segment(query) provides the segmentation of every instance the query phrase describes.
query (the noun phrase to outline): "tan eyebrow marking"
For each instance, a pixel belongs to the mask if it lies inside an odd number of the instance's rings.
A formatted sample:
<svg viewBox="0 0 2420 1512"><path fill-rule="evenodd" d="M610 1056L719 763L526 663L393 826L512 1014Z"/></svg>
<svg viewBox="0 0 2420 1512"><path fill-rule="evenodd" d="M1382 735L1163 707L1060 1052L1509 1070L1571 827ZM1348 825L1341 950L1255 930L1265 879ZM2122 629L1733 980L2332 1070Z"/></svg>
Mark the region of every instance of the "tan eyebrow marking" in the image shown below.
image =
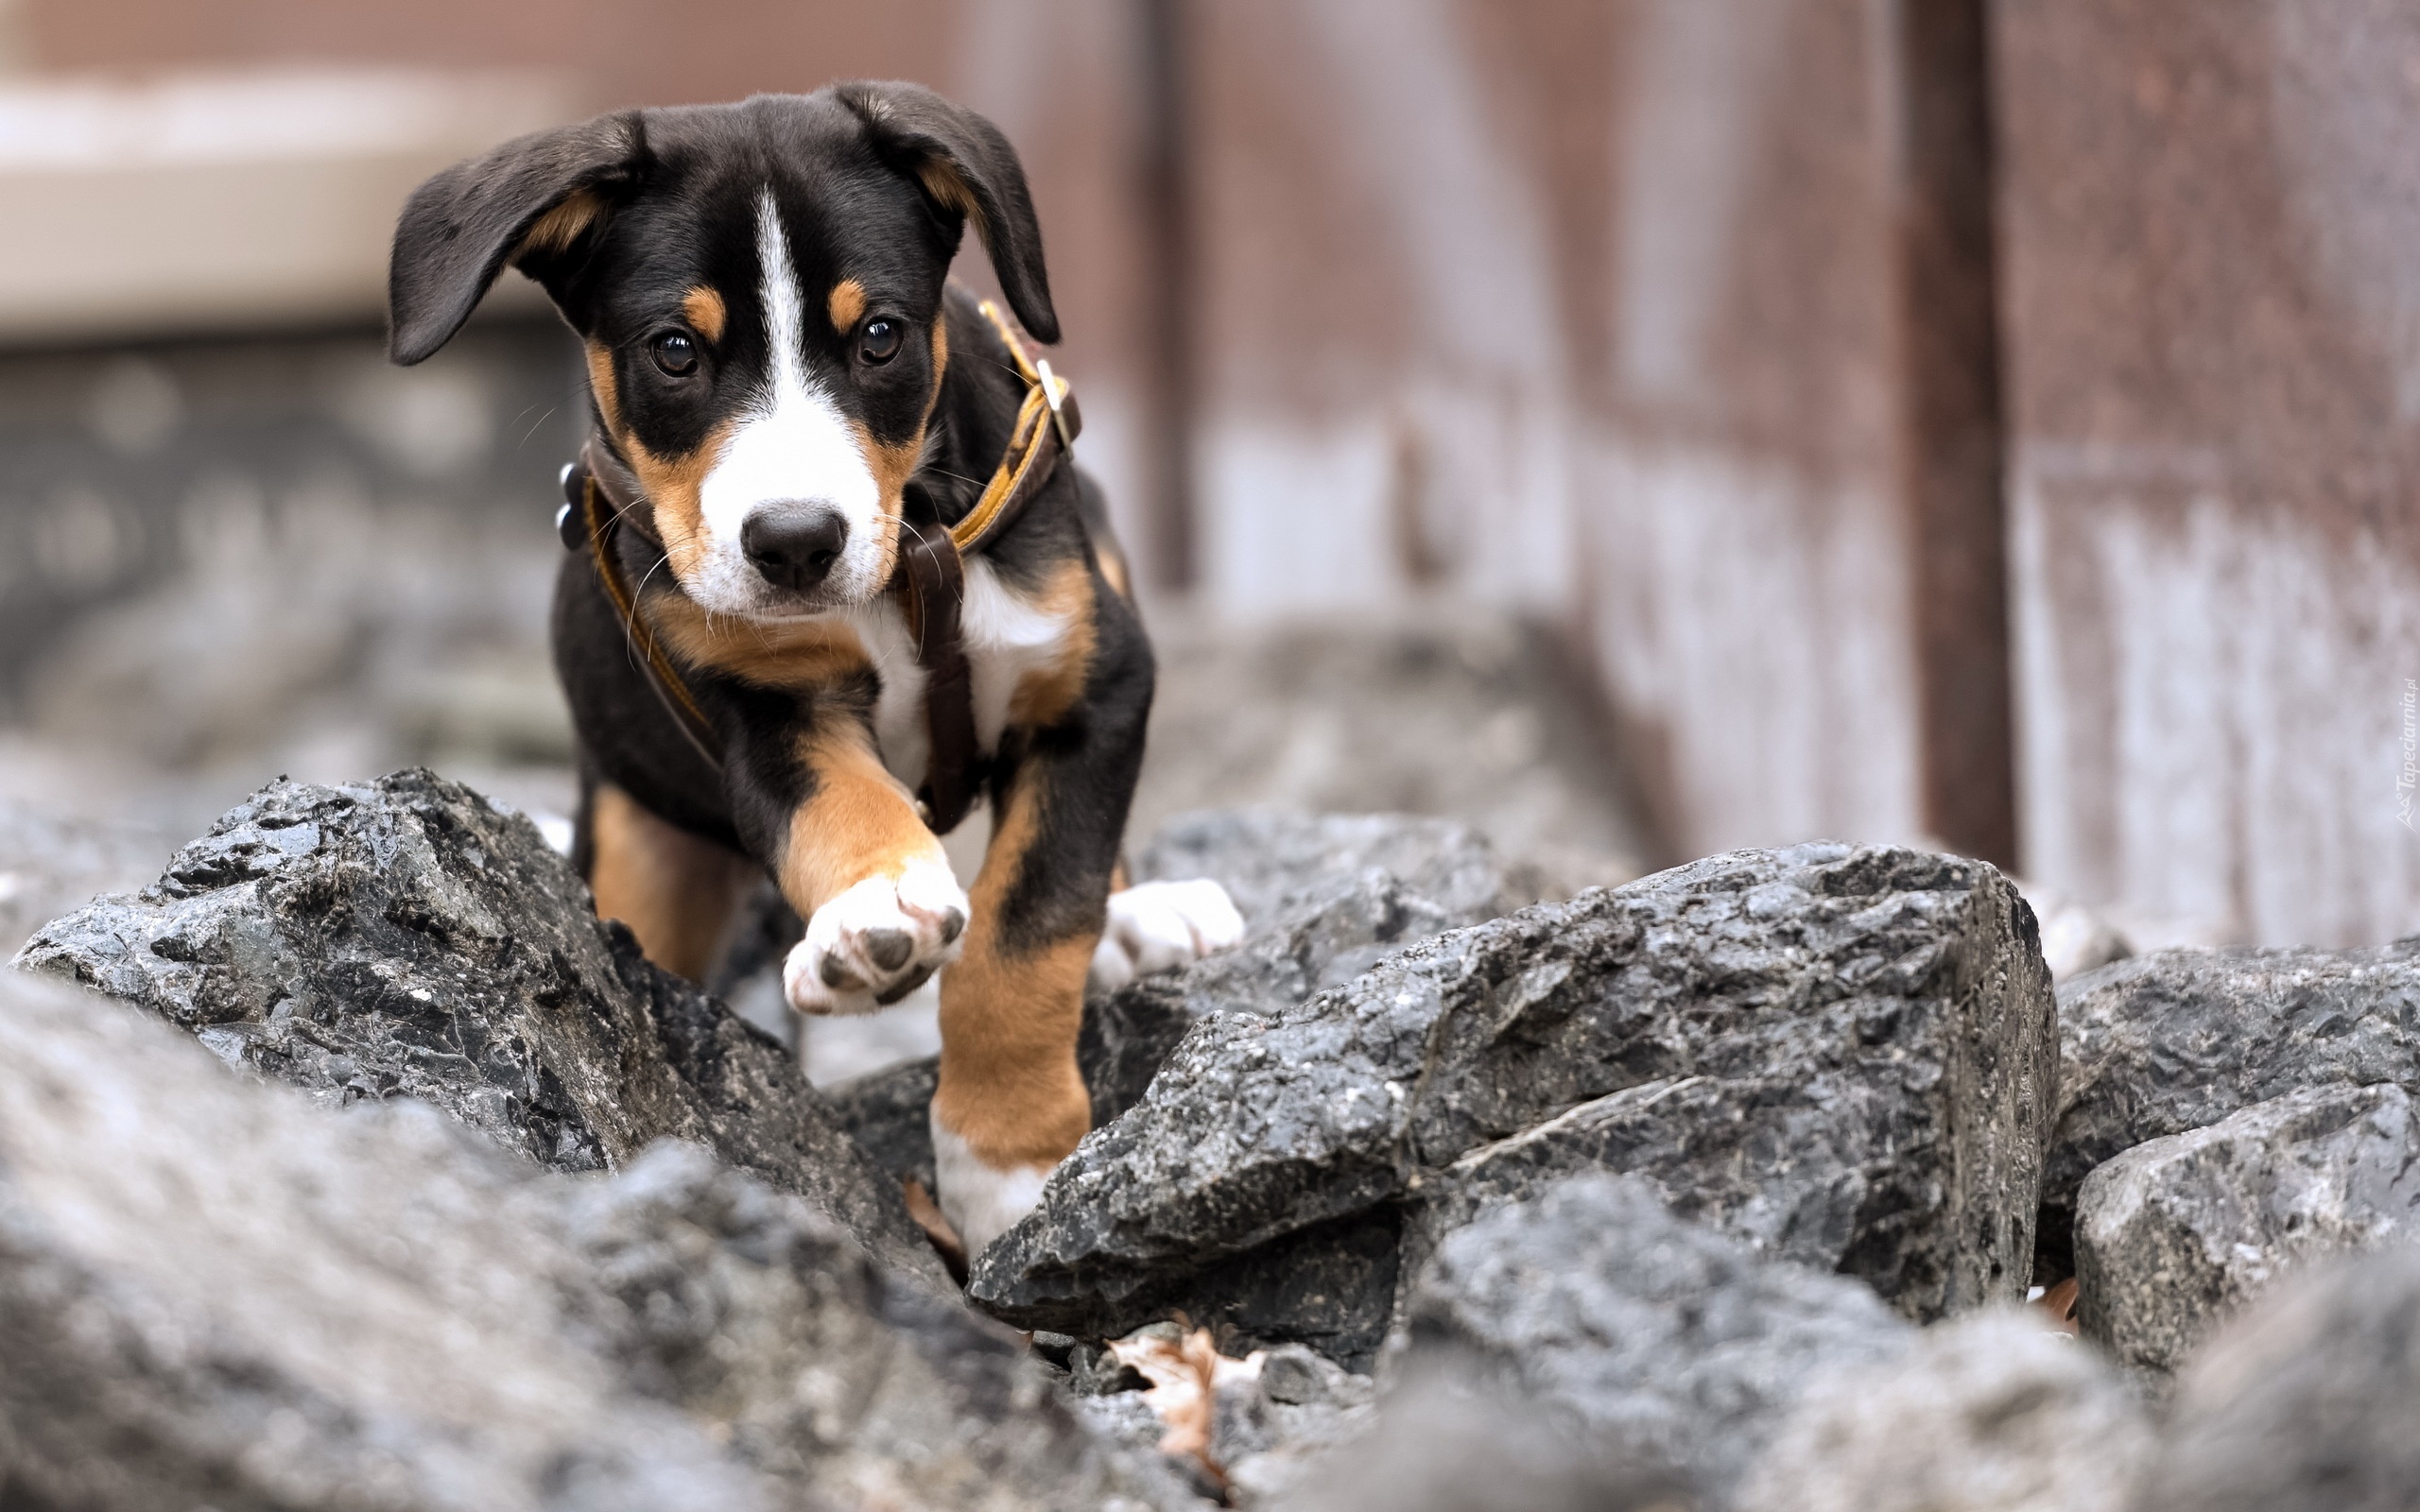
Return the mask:
<svg viewBox="0 0 2420 1512"><path fill-rule="evenodd" d="M844 335L853 331L864 314L867 299L866 288L854 279L843 279L835 284L830 293L828 303L829 318L836 330Z"/></svg>
<svg viewBox="0 0 2420 1512"><path fill-rule="evenodd" d="M684 317L694 329L712 342L719 342L723 334L727 319L726 305L720 295L710 287L701 285L689 288L683 301L682 307Z"/></svg>

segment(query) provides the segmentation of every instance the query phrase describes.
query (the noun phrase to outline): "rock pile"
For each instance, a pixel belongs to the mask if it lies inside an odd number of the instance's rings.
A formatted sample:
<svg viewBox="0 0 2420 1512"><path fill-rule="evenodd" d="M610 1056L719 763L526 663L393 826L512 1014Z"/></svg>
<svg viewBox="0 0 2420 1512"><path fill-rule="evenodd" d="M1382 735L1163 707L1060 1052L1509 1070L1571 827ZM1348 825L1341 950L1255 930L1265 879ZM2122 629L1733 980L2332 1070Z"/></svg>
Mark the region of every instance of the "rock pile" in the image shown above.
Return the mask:
<svg viewBox="0 0 2420 1512"><path fill-rule="evenodd" d="M2420 937L2371 950L2167 951L2117 963L2071 981L2060 992L2061 1082L2059 1117L2044 1178L2040 1263L2049 1276L2072 1271L2080 1190L2095 1166L2149 1141L2203 1128L2258 1103L2312 1087L2394 1085L2420 1091Z"/></svg>
<svg viewBox="0 0 2420 1512"><path fill-rule="evenodd" d="M283 1089L242 1085L195 1045L118 1007L13 972L0 974L0 1499L11 1505L112 1508L204 1505L432 1509L853 1507L1031 1509L1183 1501L1162 1472L1091 1434L1060 1404L1013 1337L890 1267L802 1201L677 1142L649 1147L608 1178L548 1175L409 1099L331 1113Z"/></svg>
<svg viewBox="0 0 2420 1512"><path fill-rule="evenodd" d="M1028 1219L975 1261L966 1299L954 1295L900 1188L930 1171L922 1064L820 1095L773 1042L641 958L527 824L424 772L344 789L272 784L176 856L160 881L46 925L19 960L138 1007L0 976L0 1505L1123 1507L1810 1509L2351 1506L2414 1475L2400 1429L2420 1407L2411 1104L2420 1064L2420 940L2369 952L2161 953L2051 987L2031 909L1990 867L1906 850L1824 845L1730 854L1575 898L1445 820L1188 816L1137 853L1138 875L1219 878L1251 925L1242 948L1090 1003L1081 1055L1098 1124ZM2074 1270L2086 1345L2008 1303ZM2321 1257L2352 1247L2381 1253L2340 1276Z"/></svg>
<svg viewBox="0 0 2420 1512"><path fill-rule="evenodd" d="M1395 1321L1399 1297L1439 1239L1487 1207L1521 1199L1561 1174L1599 1169L1651 1175L1690 1216L1737 1235L1763 1254L1860 1276L1911 1318L2021 1295L2054 1091L2052 998L2026 908L2004 878L1981 864L1889 850L1811 846L1729 855L1438 936L1305 1001L1211 1014L1187 1033L1132 1109L1092 1135L1049 1180L1040 1209L977 1260L969 1290L980 1306L1020 1326L1112 1334L1179 1309L1252 1342L1299 1341L1364 1366Z"/></svg>

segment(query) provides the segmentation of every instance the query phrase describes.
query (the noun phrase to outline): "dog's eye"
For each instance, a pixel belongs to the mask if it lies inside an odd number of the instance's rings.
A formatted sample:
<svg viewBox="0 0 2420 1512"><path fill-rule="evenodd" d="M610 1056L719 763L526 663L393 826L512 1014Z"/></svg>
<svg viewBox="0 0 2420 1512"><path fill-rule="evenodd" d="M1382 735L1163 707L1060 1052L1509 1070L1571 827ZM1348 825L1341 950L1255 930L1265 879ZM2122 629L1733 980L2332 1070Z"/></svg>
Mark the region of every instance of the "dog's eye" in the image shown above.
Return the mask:
<svg viewBox="0 0 2420 1512"><path fill-rule="evenodd" d="M879 318L867 322L860 334L858 354L861 361L871 365L879 365L889 361L897 354L904 342L904 329L901 322L886 318Z"/></svg>
<svg viewBox="0 0 2420 1512"><path fill-rule="evenodd" d="M651 337L649 349L652 359L661 370L671 376L685 376L694 372L700 363L694 340L686 334L677 331L667 331Z"/></svg>

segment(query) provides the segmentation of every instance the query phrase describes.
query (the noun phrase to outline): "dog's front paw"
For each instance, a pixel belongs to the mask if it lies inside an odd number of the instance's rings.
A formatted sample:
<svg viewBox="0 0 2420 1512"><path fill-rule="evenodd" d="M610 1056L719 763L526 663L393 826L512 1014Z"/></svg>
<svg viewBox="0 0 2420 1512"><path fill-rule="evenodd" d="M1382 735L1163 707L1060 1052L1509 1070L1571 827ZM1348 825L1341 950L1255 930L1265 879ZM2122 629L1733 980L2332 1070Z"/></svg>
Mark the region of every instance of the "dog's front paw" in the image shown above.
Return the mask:
<svg viewBox="0 0 2420 1512"><path fill-rule="evenodd" d="M821 1015L862 1014L899 1001L958 955L970 912L967 897L944 864L919 860L895 878L874 876L854 885L816 909L802 941L788 954L783 981L788 1003L798 1012Z"/></svg>
<svg viewBox="0 0 2420 1512"><path fill-rule="evenodd" d="M1136 977L1177 968L1242 941L1246 926L1223 887L1214 880L1144 883L1109 896L1108 922L1092 962L1089 983L1098 989L1113 990Z"/></svg>

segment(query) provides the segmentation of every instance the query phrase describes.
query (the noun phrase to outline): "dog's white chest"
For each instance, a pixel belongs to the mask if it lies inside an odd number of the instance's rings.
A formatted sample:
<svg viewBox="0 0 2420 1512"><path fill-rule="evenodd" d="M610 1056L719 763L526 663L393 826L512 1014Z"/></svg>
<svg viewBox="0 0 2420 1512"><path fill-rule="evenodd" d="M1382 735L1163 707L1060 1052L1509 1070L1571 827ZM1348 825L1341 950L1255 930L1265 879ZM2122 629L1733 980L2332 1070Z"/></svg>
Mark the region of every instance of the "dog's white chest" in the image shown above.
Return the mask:
<svg viewBox="0 0 2420 1512"><path fill-rule="evenodd" d="M1069 639L1077 615L1046 609L1003 585L987 560L977 557L966 562L960 639L969 663L973 710L978 744L984 755L995 752L1018 688L1028 678L1049 674L1070 654ZM880 753L886 768L912 791L924 782L932 753L925 700L927 675L918 663L904 611L886 599L853 612L851 617L881 684L873 722Z"/></svg>

